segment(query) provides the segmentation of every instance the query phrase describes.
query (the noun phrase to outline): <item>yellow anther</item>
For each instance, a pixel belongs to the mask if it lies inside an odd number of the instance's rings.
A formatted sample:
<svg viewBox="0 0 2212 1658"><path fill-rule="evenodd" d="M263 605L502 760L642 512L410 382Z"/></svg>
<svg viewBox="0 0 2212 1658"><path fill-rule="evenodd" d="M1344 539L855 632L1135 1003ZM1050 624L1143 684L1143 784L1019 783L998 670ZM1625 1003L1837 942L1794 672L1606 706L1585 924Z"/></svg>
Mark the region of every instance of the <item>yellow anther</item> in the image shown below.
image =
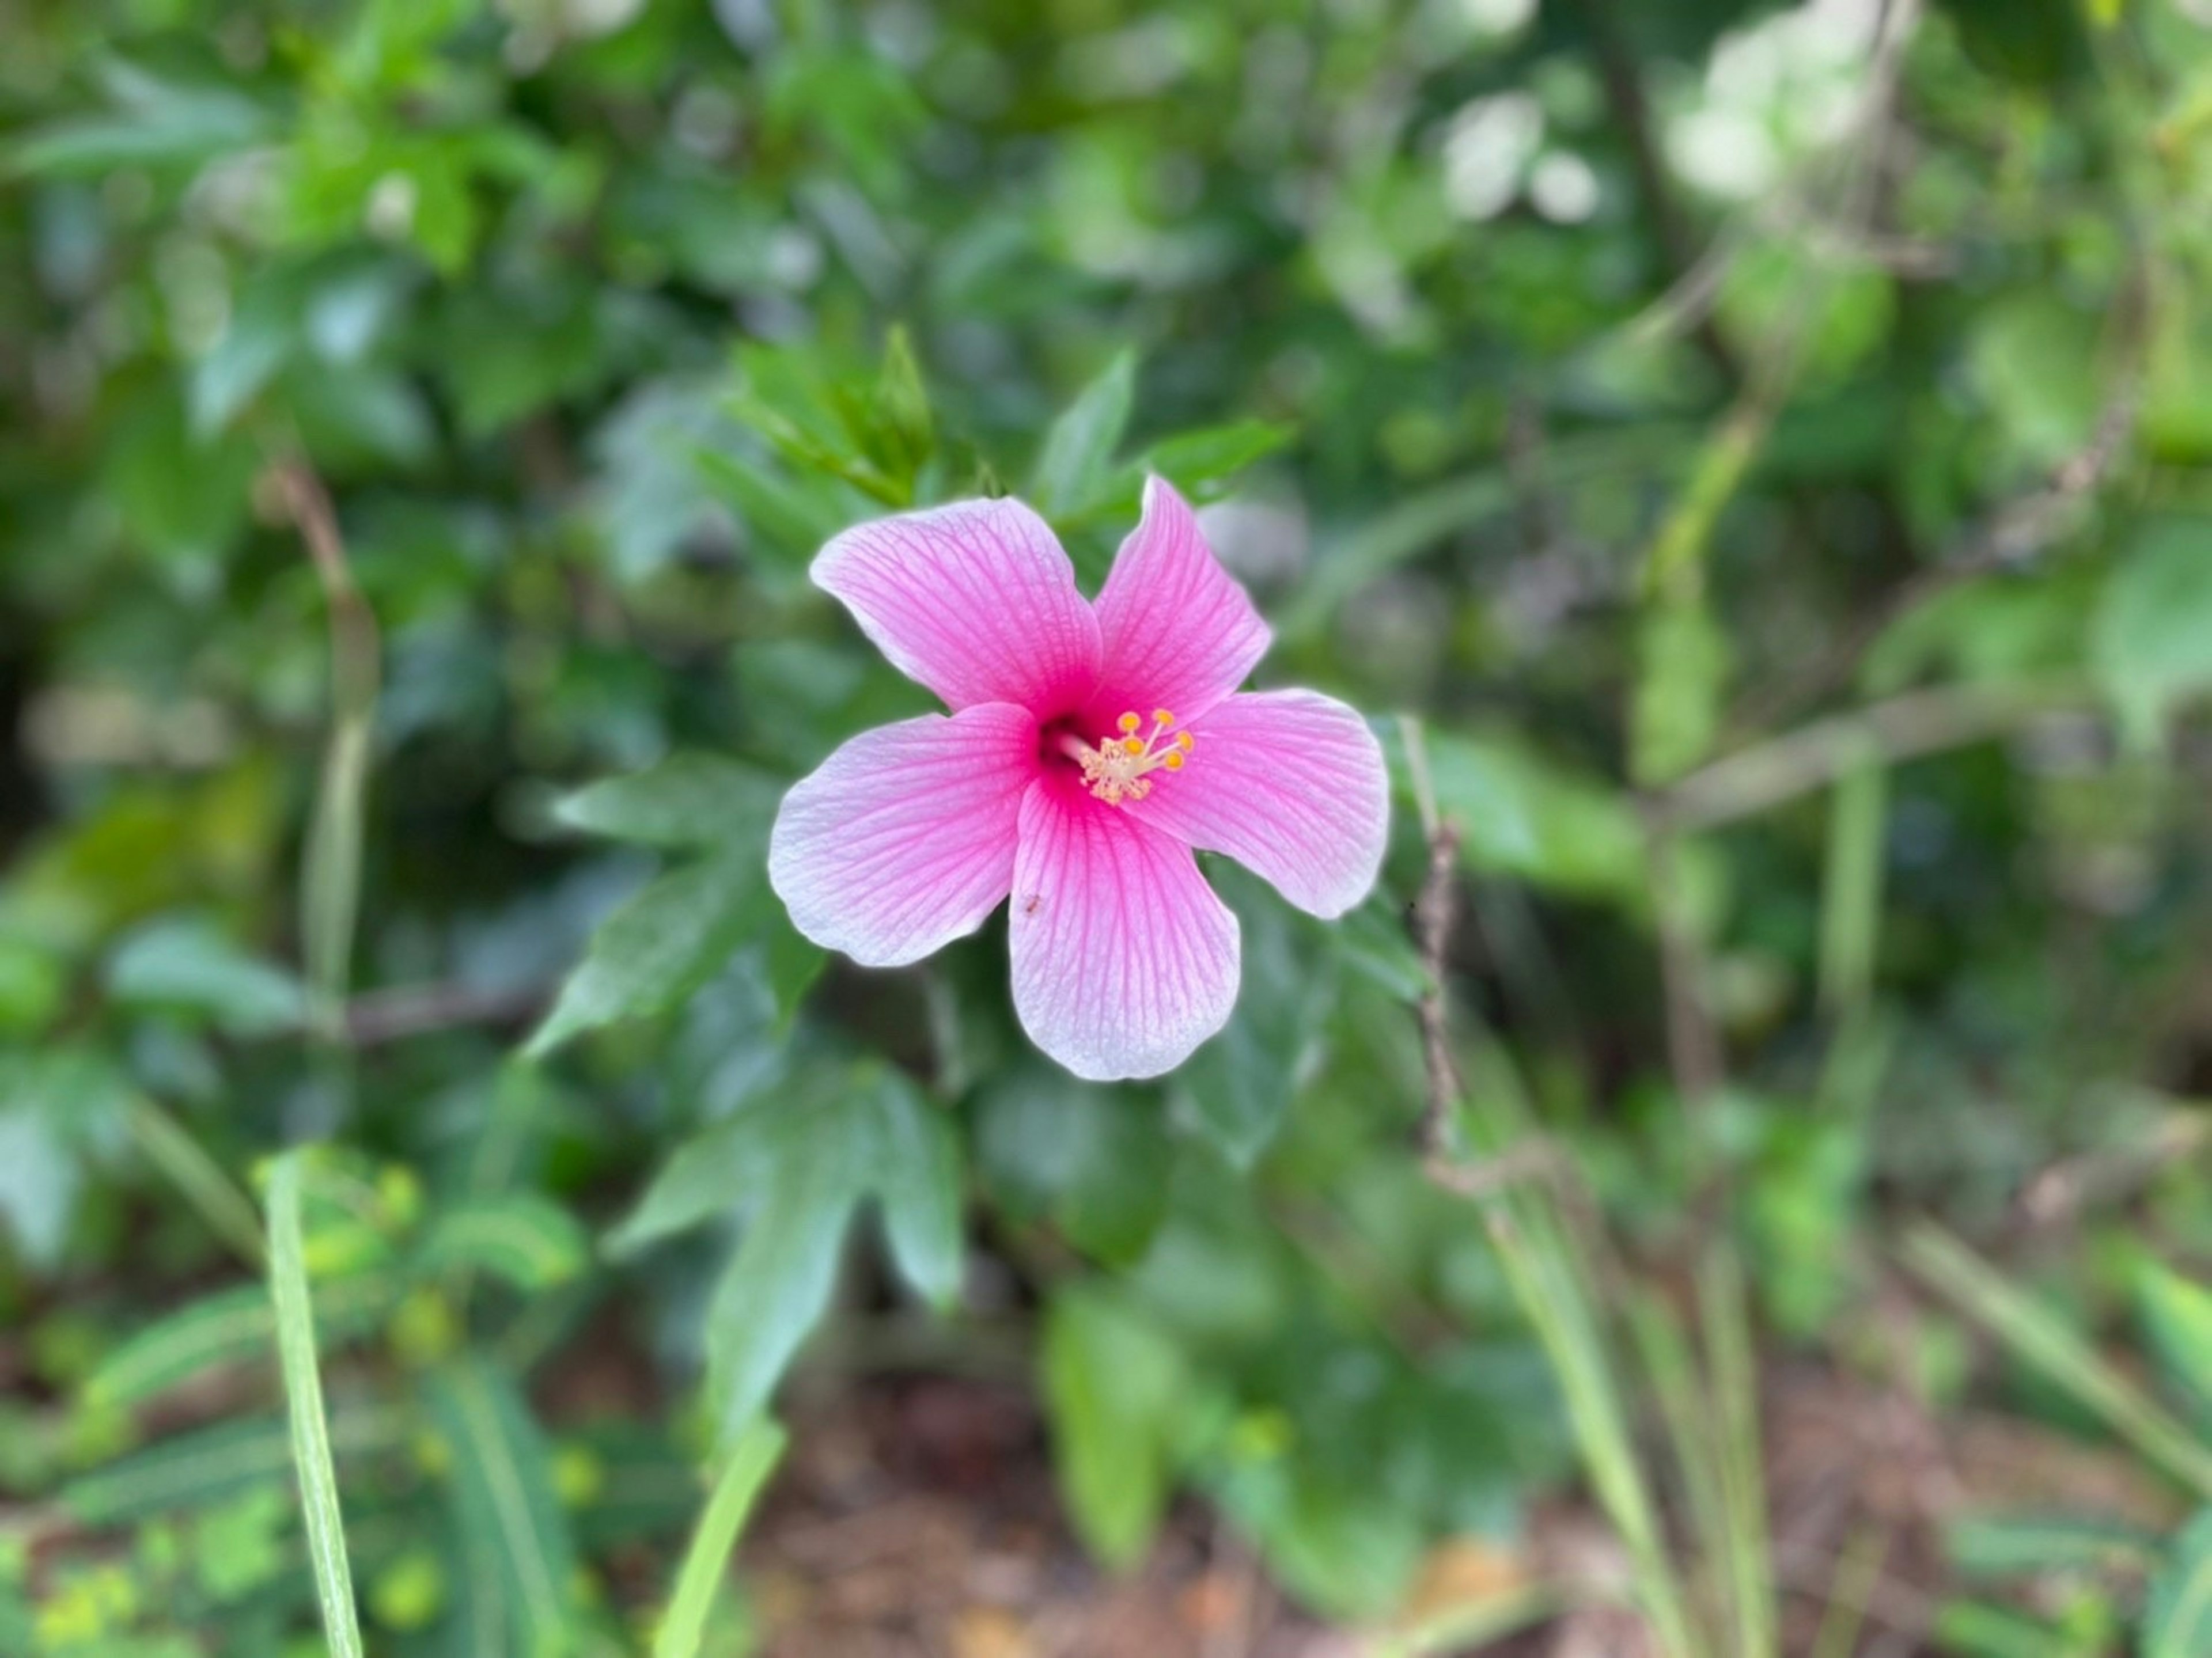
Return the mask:
<svg viewBox="0 0 2212 1658"><path fill-rule="evenodd" d="M1155 709L1153 713L1153 720L1161 726L1170 726L1175 724L1175 717L1172 713L1164 709Z"/></svg>
<svg viewBox="0 0 2212 1658"><path fill-rule="evenodd" d="M1164 758L1162 762L1166 768L1171 771L1180 770L1184 763L1184 754L1180 750L1170 750Z"/></svg>
<svg viewBox="0 0 2212 1658"><path fill-rule="evenodd" d="M1125 738L1122 742L1121 746L1126 753L1133 756L1144 755L1146 749L1146 745L1142 739L1133 736Z"/></svg>
<svg viewBox="0 0 2212 1658"><path fill-rule="evenodd" d="M1179 732L1176 739L1176 746L1188 753L1194 745L1194 738L1189 732Z"/></svg>
<svg viewBox="0 0 2212 1658"><path fill-rule="evenodd" d="M1141 723L1139 716L1133 712L1126 712L1119 717L1116 723L1119 730L1124 733L1133 733L1138 730Z"/></svg>

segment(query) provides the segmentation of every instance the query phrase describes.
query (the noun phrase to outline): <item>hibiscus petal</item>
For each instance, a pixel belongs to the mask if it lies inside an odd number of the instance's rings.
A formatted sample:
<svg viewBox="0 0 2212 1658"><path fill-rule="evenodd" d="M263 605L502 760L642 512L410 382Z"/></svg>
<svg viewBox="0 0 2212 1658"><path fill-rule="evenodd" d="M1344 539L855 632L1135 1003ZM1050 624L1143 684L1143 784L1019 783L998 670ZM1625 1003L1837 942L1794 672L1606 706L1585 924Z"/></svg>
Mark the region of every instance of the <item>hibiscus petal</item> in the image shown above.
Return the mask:
<svg viewBox="0 0 2212 1658"><path fill-rule="evenodd" d="M1206 884L1188 848L1049 776L1033 783L1022 801L1010 929L1014 1002L1023 1025L1039 1048L1079 1077L1096 1080L1150 1077L1170 1070L1225 1024L1235 1003L1240 971L1237 920Z"/></svg>
<svg viewBox="0 0 2212 1658"><path fill-rule="evenodd" d="M994 701L1018 703L1045 717L1073 708L1096 683L1100 653L1097 622L1076 586L1072 564L1047 523L1018 500L971 500L858 525L832 538L813 562L811 579L848 606L861 629L893 665L941 696L955 710Z"/></svg>
<svg viewBox="0 0 2212 1658"><path fill-rule="evenodd" d="M1164 479L1147 480L1140 522L1123 543L1097 604L1104 664L1099 689L1090 703L1092 718L1104 732L1121 712L1133 711L1148 719L1154 708L1168 708L1187 723L1230 695L1264 654L1271 635L1243 589L1215 559L1187 501Z"/></svg>
<svg viewBox="0 0 2212 1658"><path fill-rule="evenodd" d="M865 965L886 968L917 960L977 928L1006 896L1013 875L1020 799L1037 772L1036 719L1021 707L1000 703L970 707L950 717L932 714L876 728L848 740L785 796L772 832L768 862L769 880L802 934Z"/></svg>
<svg viewBox="0 0 2212 1658"><path fill-rule="evenodd" d="M1364 899L1377 876L1388 834L1389 780L1379 744L1360 715L1343 703L1310 690L1286 690L1233 695L1193 725L1194 748L1182 770L1154 775L1150 793L1121 808L1155 828L1199 848L1227 853L1260 874L1297 907L1325 918L1340 914Z"/></svg>

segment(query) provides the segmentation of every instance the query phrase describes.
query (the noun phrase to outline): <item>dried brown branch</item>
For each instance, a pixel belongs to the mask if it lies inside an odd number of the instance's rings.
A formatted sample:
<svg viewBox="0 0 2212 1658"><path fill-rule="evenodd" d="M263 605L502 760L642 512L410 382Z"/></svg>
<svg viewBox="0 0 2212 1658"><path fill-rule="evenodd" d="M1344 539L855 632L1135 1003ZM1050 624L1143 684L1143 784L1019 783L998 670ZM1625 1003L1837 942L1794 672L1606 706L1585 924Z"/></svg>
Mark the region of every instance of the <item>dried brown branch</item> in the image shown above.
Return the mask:
<svg viewBox="0 0 2212 1658"><path fill-rule="evenodd" d="M517 1027L532 1022L548 1004L549 993L543 987L486 991L454 983L399 987L362 993L348 1002L344 1024L354 1048L374 1047L447 1030L473 1026Z"/></svg>
<svg viewBox="0 0 2212 1658"><path fill-rule="evenodd" d="M1722 757L1681 779L1654 797L1647 809L1654 822L1675 833L1712 829L1751 817L1832 783L1843 771L1872 759L1892 763L2004 735L2051 714L2094 707L2087 688L2061 680L2045 684L1939 686L1901 695L1849 714L1833 716Z"/></svg>
<svg viewBox="0 0 2212 1658"><path fill-rule="evenodd" d="M1455 1113L1462 1086L1450 1050L1446 1005L1446 966L1457 907L1456 865L1461 834L1456 824L1443 821L1431 830L1429 867L1417 908L1421 954L1427 981L1419 1005L1429 1089L1419 1128L1419 1147L1431 1167L1449 1158Z"/></svg>

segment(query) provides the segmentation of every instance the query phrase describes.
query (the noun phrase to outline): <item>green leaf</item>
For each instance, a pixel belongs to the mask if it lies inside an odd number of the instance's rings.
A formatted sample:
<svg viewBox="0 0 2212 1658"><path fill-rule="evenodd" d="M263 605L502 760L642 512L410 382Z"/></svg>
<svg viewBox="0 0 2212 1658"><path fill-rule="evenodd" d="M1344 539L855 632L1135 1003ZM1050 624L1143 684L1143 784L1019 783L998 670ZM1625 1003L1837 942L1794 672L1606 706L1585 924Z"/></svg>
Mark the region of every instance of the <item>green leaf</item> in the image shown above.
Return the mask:
<svg viewBox="0 0 2212 1658"><path fill-rule="evenodd" d="M227 1499L253 1485L283 1481L291 1463L290 1437L285 1419L272 1416L225 1423L161 1440L69 1483L60 1492L61 1505L88 1527L131 1523L153 1515L202 1507ZM380 1412L339 1412L330 1424L333 1449L348 1457L385 1450L399 1441L404 1424L398 1417Z"/></svg>
<svg viewBox="0 0 2212 1658"><path fill-rule="evenodd" d="M589 1244L582 1226L568 1211L544 1197L526 1192L465 1201L437 1215L422 1248L421 1266L434 1273L461 1270L486 1272L526 1291L546 1289L579 1275L589 1262Z"/></svg>
<svg viewBox="0 0 2212 1658"><path fill-rule="evenodd" d="M2139 1309L2154 1350L2169 1381L2193 1401L2201 1419L2212 1422L2212 1289L2177 1274L2156 1261L2146 1259L2138 1270L2136 1284Z"/></svg>
<svg viewBox="0 0 2212 1658"><path fill-rule="evenodd" d="M2173 1540L2166 1565L2151 1583L2144 1610L2142 1650L2145 1658L2197 1658L2212 1650L2212 1508L2201 1510Z"/></svg>
<svg viewBox="0 0 2212 1658"><path fill-rule="evenodd" d="M769 1096L746 1097L732 1115L678 1147L606 1247L620 1256L720 1215L743 1214L744 1230L716 1294L709 1329L709 1389L720 1420L733 1431L757 1414L794 1351L825 1309L852 1212L866 1195L878 1197L892 1260L918 1292L942 1307L957 1294L963 1266L959 1162L950 1121L906 1078L882 1067L817 1065L799 1068Z"/></svg>
<svg viewBox="0 0 2212 1658"><path fill-rule="evenodd" d="M1174 434L1156 443L1146 452L1146 468L1164 477L1187 493L1203 494L1291 441L1297 434L1294 426L1253 419L1222 426Z"/></svg>
<svg viewBox="0 0 2212 1658"><path fill-rule="evenodd" d="M197 1013L229 1035L248 1037L299 1029L305 1017L305 993L291 974L250 955L204 922L170 919L154 922L127 938L108 962L109 993L120 1004L156 1006Z"/></svg>
<svg viewBox="0 0 2212 1658"><path fill-rule="evenodd" d="M1215 874L1218 893L1237 912L1243 937L1243 977L1235 1009L1224 1030L1202 1046L1176 1073L1170 1088L1178 1116L1207 1138L1237 1168L1248 1169L1278 1133L1334 990L1333 957L1316 960L1316 952L1304 948L1283 902L1255 878L1224 868Z"/></svg>
<svg viewBox="0 0 2212 1658"><path fill-rule="evenodd" d="M2118 1570L2141 1570L2157 1559L2156 1540L2141 1531L2118 1522L2067 1515L1984 1515L1953 1521L1945 1529L1945 1552L1954 1569L1962 1575L1991 1577L2033 1576L2064 1571L2107 1575Z"/></svg>
<svg viewBox="0 0 2212 1658"><path fill-rule="evenodd" d="M940 1309L950 1307L959 1293L963 1262L960 1154L949 1114L931 1105L920 1090L898 1072L883 1070L866 1091L872 1110L873 1144L860 1163L878 1196L892 1258L913 1289Z"/></svg>
<svg viewBox="0 0 2212 1658"><path fill-rule="evenodd" d="M872 410L873 426L888 441L879 446L889 452L885 458L900 477L910 483L935 451L935 440L929 400L907 330L894 326L888 334L882 368Z"/></svg>
<svg viewBox="0 0 2212 1658"><path fill-rule="evenodd" d="M686 997L714 973L758 926L769 900L763 867L750 847L738 853L713 858L659 878L617 911L594 934L584 960L566 981L556 1005L525 1048L526 1057L539 1059L576 1035L617 1021L659 1013Z"/></svg>
<svg viewBox="0 0 2212 1658"><path fill-rule="evenodd" d="M797 484L779 476L751 457L724 449L702 448L695 454L704 481L736 512L750 532L750 550L775 555L770 563L797 569L844 525L844 517L834 500L818 489Z"/></svg>
<svg viewBox="0 0 2212 1658"><path fill-rule="evenodd" d="M1059 1480L1078 1532L1089 1549L1110 1568L1125 1570L1141 1558L1156 1533L1170 1493L1176 1430L1185 1392L1185 1367L1181 1353L1166 1336L1128 1306L1096 1289L1074 1284L1056 1292L1046 1315L1042 1360Z"/></svg>
<svg viewBox="0 0 2212 1658"><path fill-rule="evenodd" d="M185 173L219 155L253 146L269 136L273 123L270 111L231 86L165 78L119 58L103 64L101 77L116 107L114 112L58 122L36 130L0 149L0 165L21 175L100 179L124 168L148 167Z"/></svg>
<svg viewBox="0 0 2212 1658"><path fill-rule="evenodd" d="M267 1290L259 1285L251 1285L210 1295L137 1332L104 1359L85 1382L85 1399L94 1406L130 1405L189 1381L217 1366L261 1359L267 1355L275 1324Z"/></svg>
<svg viewBox="0 0 2212 1658"><path fill-rule="evenodd" d="M1107 482L1114 452L1126 428L1133 403L1136 367L1135 354L1125 348L1048 428L1032 478L1030 499L1047 518L1072 513L1085 507Z"/></svg>
<svg viewBox="0 0 2212 1658"><path fill-rule="evenodd" d="M802 1069L769 1100L750 1096L739 1101L733 1114L684 1142L668 1157L629 1216L607 1236L606 1248L617 1258L629 1256L656 1242L757 1201L771 1189L793 1145L819 1136L842 1140L847 1127L842 1096L849 1083L842 1067L813 1066Z"/></svg>
<svg viewBox="0 0 2212 1658"><path fill-rule="evenodd" d="M309 1552L324 1629L334 1658L361 1658L362 1649L317 1360L316 1341L302 1243L301 1193L302 1151L294 1151L277 1158L270 1169L268 1193L270 1288L276 1316L277 1346L287 1398L293 1460L297 1471Z"/></svg>
<svg viewBox="0 0 2212 1658"><path fill-rule="evenodd" d="M1952 1599L1942 1603L1932 1632L1940 1651L1962 1658L2083 1658L2082 1643L2052 1625L2013 1609L1963 1599Z"/></svg>
<svg viewBox="0 0 2212 1658"><path fill-rule="evenodd" d="M763 855L769 829L786 784L738 762L712 755L690 752L673 755L643 772L598 781L563 799L555 808L556 817L570 827L616 840L673 850L746 846Z"/></svg>
<svg viewBox="0 0 2212 1658"><path fill-rule="evenodd" d="M2154 519L2140 531L2106 580L2091 624L2091 666L2115 708L2126 738L2138 750L2154 747L2166 718L2179 701L2212 689L2212 519L2172 517Z"/></svg>
<svg viewBox="0 0 2212 1658"><path fill-rule="evenodd" d="M0 1214L33 1265L49 1267L59 1260L88 1157L111 1145L126 1133L131 1091L111 1060L88 1049L49 1046L44 1052L23 1056L0 1054Z"/></svg>
<svg viewBox="0 0 2212 1658"><path fill-rule="evenodd" d="M131 1134L146 1158L172 1182L215 1234L223 1240L258 1272L265 1269L265 1248L258 1213L252 1200L175 1117L141 1095L131 1099L127 1112Z"/></svg>
<svg viewBox="0 0 2212 1658"><path fill-rule="evenodd" d="M431 1406L452 1460L447 1479L473 1587L489 1600L505 1649L527 1658L553 1658L570 1649L570 1598L576 1565L565 1515L555 1493L550 1452L512 1376L481 1360L470 1357L438 1373L429 1382Z"/></svg>
<svg viewBox="0 0 2212 1658"><path fill-rule="evenodd" d="M787 1436L774 1421L757 1421L737 1441L727 1457L685 1555L672 1600L653 1644L653 1658L696 1658L716 1594L726 1574L728 1560L754 1503L782 1455Z"/></svg>
<svg viewBox="0 0 2212 1658"><path fill-rule="evenodd" d="M808 1135L793 1142L779 1165L776 1180L747 1223L744 1235L713 1295L708 1333L708 1392L721 1437L733 1436L761 1412L788 1362L827 1307L849 1219L858 1196L857 1170L847 1161L852 1148L840 1135Z"/></svg>
<svg viewBox="0 0 2212 1658"><path fill-rule="evenodd" d="M1568 896L1608 898L1640 912L1647 904L1642 829L1629 797L1600 780L1572 770L1509 737L1431 732L1425 738L1437 803L1442 815L1460 826L1462 861L1477 873L1511 876ZM1404 784L1409 777L1401 750L1394 755L1393 774Z"/></svg>
<svg viewBox="0 0 2212 1658"><path fill-rule="evenodd" d="M1144 1254L1165 1213L1175 1151L1157 1091L1085 1083L1053 1066L1032 1064L986 1088L976 1103L975 1146L980 1174L1000 1208L1020 1218L1048 1216L1076 1248L1105 1262L1128 1265Z"/></svg>
<svg viewBox="0 0 2212 1658"><path fill-rule="evenodd" d="M1730 641L1703 601L1662 597L1655 601L1640 624L1632 737L1632 769L1638 781L1650 786L1674 780L1708 756L1718 732L1723 697L1731 665Z"/></svg>

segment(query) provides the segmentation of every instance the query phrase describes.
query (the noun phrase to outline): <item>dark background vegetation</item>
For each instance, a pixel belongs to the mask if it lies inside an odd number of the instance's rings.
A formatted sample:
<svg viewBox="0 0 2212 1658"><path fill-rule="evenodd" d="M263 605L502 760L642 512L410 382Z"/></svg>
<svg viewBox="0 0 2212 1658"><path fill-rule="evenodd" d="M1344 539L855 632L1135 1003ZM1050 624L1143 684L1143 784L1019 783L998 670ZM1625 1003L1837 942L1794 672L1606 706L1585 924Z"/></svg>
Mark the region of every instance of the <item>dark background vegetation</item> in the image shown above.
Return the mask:
<svg viewBox="0 0 2212 1658"><path fill-rule="evenodd" d="M2202 1097L2212 1086L2212 883L2203 693L2212 683L2212 8L2201 0L1815 0L1795 9L1692 0L977 0L0 1L0 1652L257 1658L322 1650L263 1257L309 1275L347 1543L369 1651L483 1657L649 1651L710 1480L773 1409L793 1441L729 1576L708 1527L692 1652L1227 1655L1435 1652L2045 1655L2212 1654L2212 1223ZM1232 868L1210 872L1243 918L1246 980L1233 1026L1158 1086L1081 1086L1026 1049L1006 1005L1003 922L909 972L863 974L799 941L761 881L779 791L854 730L925 707L803 575L822 539L858 517L992 489L1036 501L1095 583L1152 468L1188 489L1277 629L1262 682L1320 685L1373 716L1399 789L1383 889L1341 926L1311 925Z"/></svg>

